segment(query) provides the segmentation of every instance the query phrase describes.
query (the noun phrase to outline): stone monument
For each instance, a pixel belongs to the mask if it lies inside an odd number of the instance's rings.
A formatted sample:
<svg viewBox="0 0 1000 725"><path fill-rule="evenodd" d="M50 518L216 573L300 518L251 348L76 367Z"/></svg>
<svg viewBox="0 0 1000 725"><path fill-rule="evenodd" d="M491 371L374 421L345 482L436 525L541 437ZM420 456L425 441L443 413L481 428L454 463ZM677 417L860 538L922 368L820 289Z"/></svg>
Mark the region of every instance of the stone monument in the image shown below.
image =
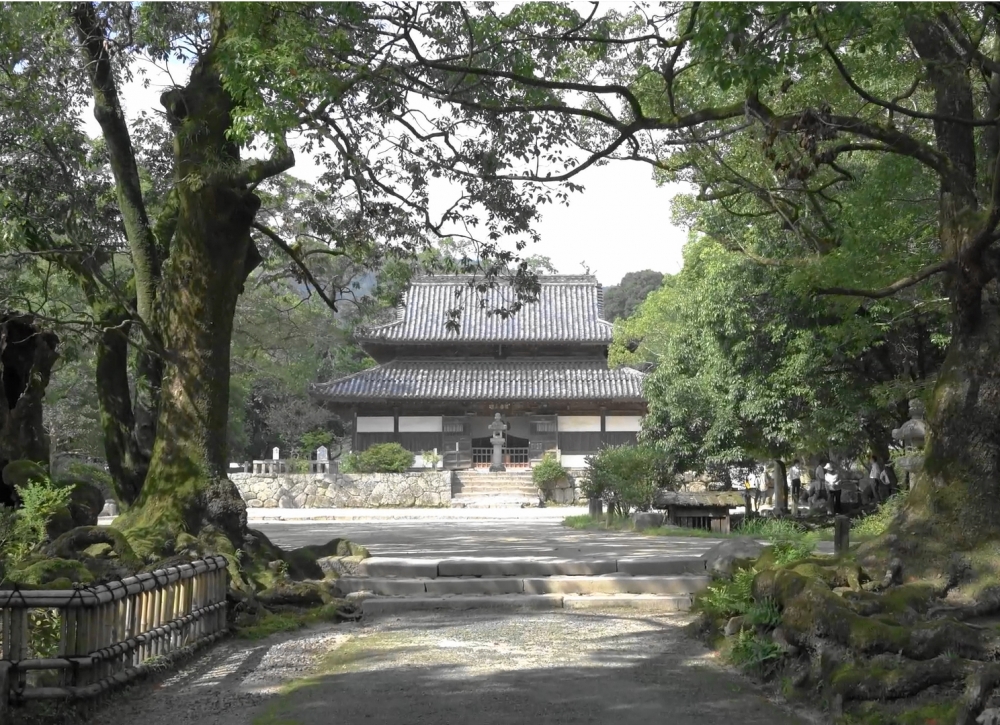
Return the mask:
<svg viewBox="0 0 1000 725"><path fill-rule="evenodd" d="M491 441L493 448L490 472L502 472L506 470L503 461L503 455L502 450L505 440L504 432L508 426L501 419L501 414L496 412L494 421L488 427L492 432Z"/></svg>

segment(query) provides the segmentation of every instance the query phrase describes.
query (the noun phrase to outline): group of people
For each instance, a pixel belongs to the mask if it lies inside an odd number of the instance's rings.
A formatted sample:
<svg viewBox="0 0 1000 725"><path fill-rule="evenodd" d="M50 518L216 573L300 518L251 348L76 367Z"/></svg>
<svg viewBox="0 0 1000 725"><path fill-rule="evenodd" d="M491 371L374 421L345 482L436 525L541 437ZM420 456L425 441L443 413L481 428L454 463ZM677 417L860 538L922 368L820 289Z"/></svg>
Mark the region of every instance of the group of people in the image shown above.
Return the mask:
<svg viewBox="0 0 1000 725"><path fill-rule="evenodd" d="M834 514L842 512L843 475L839 467L831 460L823 460L816 467L807 488L803 490L802 481L803 477L799 459L795 460L786 472L790 500L814 506L821 501L827 501ZM883 466L876 455L872 454L867 477L859 482L859 496L863 504L874 502L879 504L892 493L896 483L891 467ZM774 493L774 476L762 466L758 466L749 472L744 482L744 494L748 509L760 510L762 505L773 505Z"/></svg>

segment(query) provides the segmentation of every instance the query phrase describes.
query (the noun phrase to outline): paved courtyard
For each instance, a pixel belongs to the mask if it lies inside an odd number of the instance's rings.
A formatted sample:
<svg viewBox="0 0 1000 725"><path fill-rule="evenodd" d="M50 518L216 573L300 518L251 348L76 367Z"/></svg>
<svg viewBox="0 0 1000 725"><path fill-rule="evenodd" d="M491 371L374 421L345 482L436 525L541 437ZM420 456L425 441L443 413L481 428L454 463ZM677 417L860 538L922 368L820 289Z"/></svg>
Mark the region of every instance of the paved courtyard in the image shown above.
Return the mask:
<svg viewBox="0 0 1000 725"><path fill-rule="evenodd" d="M251 522L254 526L284 549L322 543L336 537L346 538L369 548L374 556L427 558L499 556L503 557L612 558L628 556L699 556L717 543L718 539L673 537L648 537L629 533L578 531L562 526L562 513L550 517L520 518L465 519L449 517L415 519L395 519L301 522Z"/></svg>

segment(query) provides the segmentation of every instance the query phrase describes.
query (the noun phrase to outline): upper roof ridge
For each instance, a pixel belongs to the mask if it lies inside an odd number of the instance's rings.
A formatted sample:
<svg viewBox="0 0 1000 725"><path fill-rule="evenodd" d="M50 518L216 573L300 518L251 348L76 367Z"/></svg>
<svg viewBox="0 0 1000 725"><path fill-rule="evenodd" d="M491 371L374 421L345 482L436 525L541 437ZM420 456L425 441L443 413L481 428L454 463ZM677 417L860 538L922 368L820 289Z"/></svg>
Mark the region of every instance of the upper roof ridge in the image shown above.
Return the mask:
<svg viewBox="0 0 1000 725"><path fill-rule="evenodd" d="M500 278L480 292L473 283L488 280L473 275L441 274L413 278L403 297L403 303L397 308L395 320L384 324L357 328L355 335L359 341L423 344L441 342L486 343L558 343L611 344L612 324L603 319L602 288L594 275L540 275L537 300L525 300L519 310L512 314L494 314L495 310L509 309L518 302L509 282L511 278ZM459 317L455 318L453 312L459 311Z"/></svg>

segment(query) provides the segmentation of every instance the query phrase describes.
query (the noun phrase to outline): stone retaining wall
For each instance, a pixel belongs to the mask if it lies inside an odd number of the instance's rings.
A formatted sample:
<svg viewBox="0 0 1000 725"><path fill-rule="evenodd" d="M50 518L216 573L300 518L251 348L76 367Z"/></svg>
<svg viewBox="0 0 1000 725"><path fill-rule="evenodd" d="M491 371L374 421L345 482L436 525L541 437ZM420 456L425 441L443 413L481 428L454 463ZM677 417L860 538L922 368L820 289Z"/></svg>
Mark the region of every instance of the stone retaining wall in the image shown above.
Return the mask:
<svg viewBox="0 0 1000 725"><path fill-rule="evenodd" d="M452 491L452 473L448 471L421 471L417 472L358 474L283 474L270 476L245 473L229 474L250 508L336 508L427 507L450 506Z"/></svg>

